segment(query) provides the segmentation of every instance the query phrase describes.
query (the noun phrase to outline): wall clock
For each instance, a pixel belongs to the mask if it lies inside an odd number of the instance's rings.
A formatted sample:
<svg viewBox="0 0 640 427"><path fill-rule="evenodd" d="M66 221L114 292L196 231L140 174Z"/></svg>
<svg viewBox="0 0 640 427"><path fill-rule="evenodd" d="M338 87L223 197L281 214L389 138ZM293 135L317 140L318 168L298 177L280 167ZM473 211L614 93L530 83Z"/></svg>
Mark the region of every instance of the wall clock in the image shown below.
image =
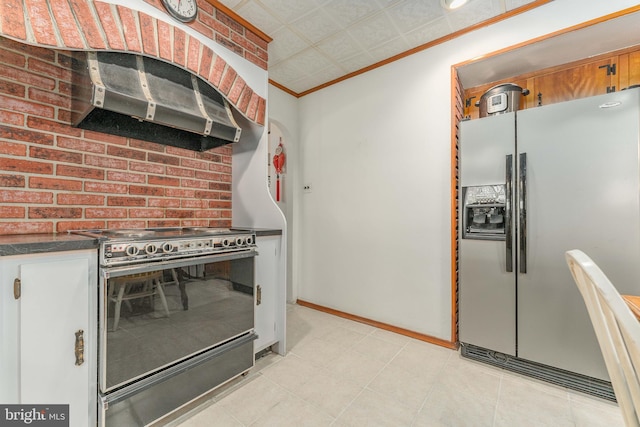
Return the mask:
<svg viewBox="0 0 640 427"><path fill-rule="evenodd" d="M162 0L163 4L171 16L182 22L190 22L196 19L198 9L196 0Z"/></svg>

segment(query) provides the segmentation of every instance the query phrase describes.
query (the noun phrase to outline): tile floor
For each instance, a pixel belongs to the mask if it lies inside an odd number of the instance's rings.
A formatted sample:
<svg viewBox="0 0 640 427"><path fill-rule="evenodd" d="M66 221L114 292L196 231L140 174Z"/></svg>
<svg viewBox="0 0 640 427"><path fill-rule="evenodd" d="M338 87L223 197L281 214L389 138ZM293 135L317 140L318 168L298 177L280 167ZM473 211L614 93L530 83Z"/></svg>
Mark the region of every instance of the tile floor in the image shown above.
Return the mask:
<svg viewBox="0 0 640 427"><path fill-rule="evenodd" d="M592 426L615 427L624 425L619 409L615 404L462 358L454 351L296 305L288 306L288 352L285 358L273 353L260 359L250 374L225 386L213 397L170 425L182 427L249 426L388 426L392 427L407 426Z"/></svg>

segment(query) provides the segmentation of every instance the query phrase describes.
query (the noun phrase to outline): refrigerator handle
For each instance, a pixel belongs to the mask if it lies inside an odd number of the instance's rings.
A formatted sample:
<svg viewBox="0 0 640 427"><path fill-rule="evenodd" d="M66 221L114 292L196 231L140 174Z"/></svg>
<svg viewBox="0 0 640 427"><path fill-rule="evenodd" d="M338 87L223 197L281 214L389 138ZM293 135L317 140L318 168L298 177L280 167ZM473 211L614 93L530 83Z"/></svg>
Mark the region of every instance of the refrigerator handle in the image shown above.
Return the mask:
<svg viewBox="0 0 640 427"><path fill-rule="evenodd" d="M526 178L527 166L527 153L521 153L519 157L519 189L518 193L519 203L519 260L519 269L520 273L527 273L527 214L526 210L527 184Z"/></svg>
<svg viewBox="0 0 640 427"><path fill-rule="evenodd" d="M505 194L505 230L506 268L506 272L513 272L513 250L512 227L512 193L513 171L513 155L506 155Z"/></svg>

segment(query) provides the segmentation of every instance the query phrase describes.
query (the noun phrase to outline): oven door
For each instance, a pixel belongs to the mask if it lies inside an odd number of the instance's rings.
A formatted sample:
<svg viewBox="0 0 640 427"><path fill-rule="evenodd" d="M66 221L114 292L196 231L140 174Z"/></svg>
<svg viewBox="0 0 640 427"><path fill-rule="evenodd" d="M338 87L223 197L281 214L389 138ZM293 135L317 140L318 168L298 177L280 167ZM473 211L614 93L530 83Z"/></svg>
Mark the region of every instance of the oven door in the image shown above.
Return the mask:
<svg viewBox="0 0 640 427"><path fill-rule="evenodd" d="M258 252L252 249L247 251L141 264L103 269L100 280L99 305L99 387L103 395L136 383L146 383L155 374L177 371L190 360L199 361L227 347L232 347L234 340L254 340L254 259Z"/></svg>

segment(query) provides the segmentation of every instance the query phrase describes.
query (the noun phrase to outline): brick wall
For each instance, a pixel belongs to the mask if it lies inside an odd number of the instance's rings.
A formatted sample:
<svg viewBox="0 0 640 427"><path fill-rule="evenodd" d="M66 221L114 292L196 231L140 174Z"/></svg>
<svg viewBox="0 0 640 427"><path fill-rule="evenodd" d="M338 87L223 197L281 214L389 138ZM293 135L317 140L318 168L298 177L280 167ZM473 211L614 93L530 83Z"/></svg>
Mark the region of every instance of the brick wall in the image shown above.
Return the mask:
<svg viewBox="0 0 640 427"><path fill-rule="evenodd" d="M71 229L188 226L231 227L231 146L227 145L202 153L154 143L78 129L70 126L71 82L69 49L103 49L140 52L167 60L190 70L220 89L243 114L258 123L264 123L265 101L256 95L233 70L210 50L178 28L126 8L99 2L88 3L62 0L52 3L55 7L38 11L19 1L0 0L0 122L0 234L17 234L63 232ZM255 63L266 68L266 42L224 13L217 11L208 1L199 0L199 19L189 26L214 39ZM75 30L70 26L88 6L93 9ZM160 0L145 0L161 9ZM173 42L169 44L162 38L168 35ZM51 38L51 30L60 36Z"/></svg>

